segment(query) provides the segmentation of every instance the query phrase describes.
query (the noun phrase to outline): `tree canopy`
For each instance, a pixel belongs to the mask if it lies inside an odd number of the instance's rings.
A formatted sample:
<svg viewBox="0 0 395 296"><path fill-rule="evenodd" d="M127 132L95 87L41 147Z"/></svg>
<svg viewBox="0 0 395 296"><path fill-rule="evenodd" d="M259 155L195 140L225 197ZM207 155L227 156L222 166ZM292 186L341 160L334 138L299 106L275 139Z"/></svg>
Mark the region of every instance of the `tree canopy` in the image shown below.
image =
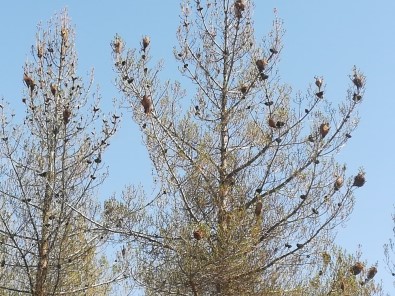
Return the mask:
<svg viewBox="0 0 395 296"><path fill-rule="evenodd" d="M359 122L357 111L364 98L366 77L357 67L352 68L343 100L337 104L328 97L325 79L319 73L311 79L309 89L297 93L281 79L279 62L283 47L283 22L274 12L272 27L261 41L256 37L252 15L253 3L246 0L184 1L182 5L174 57L179 65L179 79L164 81L160 80L163 63L155 61L150 52L156 41L143 35L136 48L128 48L123 38L117 33L111 43L117 87L124 98L108 113L101 110L99 90L93 91L93 75L86 82L77 73L77 59L74 30L65 11L57 15L47 26L38 29L31 59L26 62L23 73L25 116L22 122L16 122L5 101L1 109L0 169L2 173L0 191L0 288L11 295L108 295L142 293L151 295L382 295L381 288L374 280L378 265L368 265L359 254L350 254L333 243L337 227L348 219L355 204L355 192L366 183L365 171L350 172L335 157L350 139ZM135 184L125 184L125 190L103 201L96 198L107 172L102 162L112 137L119 127L122 105L126 104L141 132L142 140L151 161L155 186L150 192Z"/></svg>

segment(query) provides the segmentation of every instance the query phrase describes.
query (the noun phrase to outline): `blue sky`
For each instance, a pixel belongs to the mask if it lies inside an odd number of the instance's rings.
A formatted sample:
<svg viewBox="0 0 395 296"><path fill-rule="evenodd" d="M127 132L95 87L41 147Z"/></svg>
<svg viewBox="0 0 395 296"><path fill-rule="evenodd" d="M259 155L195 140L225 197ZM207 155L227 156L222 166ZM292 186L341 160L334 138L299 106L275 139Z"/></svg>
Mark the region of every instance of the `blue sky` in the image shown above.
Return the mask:
<svg viewBox="0 0 395 296"><path fill-rule="evenodd" d="M356 193L357 201L355 209L348 222L343 228L339 228L338 243L352 251L361 243L364 256L372 263L379 262L378 278L383 279L385 290L393 295L392 278L384 268L383 244L392 236L392 226L391 215L394 211L394 176L395 158L393 151L395 142L392 129L395 106L394 94L391 90L395 81L395 2L391 0L331 1L256 1L254 15L256 34L260 39L268 30L273 18L273 9L277 8L279 15L283 20L286 31L280 67L280 75L283 81L289 83L295 91L305 91L316 75L324 75L327 86L326 98L336 103L344 97L353 65L357 65L367 76L367 90L360 111L361 123L350 142L342 151L338 159L346 163L350 174L356 172L361 165L367 171L367 184ZM5 1L0 12L0 29L2 42L0 48L0 97L4 97L18 113L23 111L21 100L23 64L30 55L30 49L34 42L37 22L45 23L56 12L67 6L77 33L76 46L79 58L79 74L87 77L91 68L95 68L95 83L99 85L104 99L110 108L112 98L121 96L115 88L110 51L110 42L116 33L121 34L128 46L137 47L142 35L150 35L152 40L152 53L155 59L164 58L167 69L165 73L173 80L178 74L172 55L172 49L176 42L175 34L179 19L179 0L161 0L65 1L36 1ZM105 159L110 166L110 176L102 189L103 198L120 189L127 183L146 184L151 181L151 168L138 131L125 109L122 129L115 138Z"/></svg>

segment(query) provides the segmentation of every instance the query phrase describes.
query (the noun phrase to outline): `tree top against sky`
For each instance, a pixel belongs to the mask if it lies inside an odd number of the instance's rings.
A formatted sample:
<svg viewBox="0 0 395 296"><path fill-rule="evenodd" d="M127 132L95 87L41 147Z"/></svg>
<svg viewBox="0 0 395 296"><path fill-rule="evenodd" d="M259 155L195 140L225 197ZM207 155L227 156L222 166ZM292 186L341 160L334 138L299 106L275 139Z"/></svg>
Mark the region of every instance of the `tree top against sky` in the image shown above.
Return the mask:
<svg viewBox="0 0 395 296"><path fill-rule="evenodd" d="M391 125L387 123L392 116L391 111L394 105L389 89L392 83L394 63L392 56L395 46L391 38L395 5L390 1L347 3L340 1L321 3L306 1L302 3L283 3L270 4L256 3L254 17L257 35L262 36L273 19L273 8L277 8L278 13L285 23L286 33L284 39L285 49L280 62L281 78L292 83L293 90L304 90L316 75L324 75L328 86L327 97L335 101L342 97L347 83L344 79L353 65L357 64L367 76L367 89L360 113L362 120L361 125L348 146L341 155L351 169L357 169L362 163L370 177L363 191L358 194L357 206L345 230L340 232L340 238L346 247L355 248L357 243L362 243L364 253L373 261L380 260L376 254L382 254L382 246L391 235L392 192L390 188L392 167L391 151L392 147ZM175 30L179 20L179 2L168 3L153 1L133 3L118 1L97 6L75 1L55 3L28 3L22 7L13 3L8 3L1 13L4 39L8 45L0 48L2 96L15 103L14 109L19 108L20 89L14 85L22 85L21 70L36 31L36 24L49 18L66 5L77 32L76 45L79 56L80 73L89 72L91 67L95 67L96 77L95 82L100 84L103 95L110 102L112 97L117 96L111 80L110 42L115 33L121 34L130 46L137 45L143 35L150 34L152 41L152 51L155 57L166 57L167 68L175 72L176 66L171 63L172 48L176 43ZM135 127L128 127L119 137L130 136L130 142L119 144L129 150L140 141ZM123 177L122 172L119 177L113 176L119 186L132 178L143 180L139 175ZM132 165L115 161L114 172L123 170ZM136 149L136 155L146 155L143 149ZM114 159L118 152L112 147L113 155ZM367 215L374 215L367 224Z"/></svg>

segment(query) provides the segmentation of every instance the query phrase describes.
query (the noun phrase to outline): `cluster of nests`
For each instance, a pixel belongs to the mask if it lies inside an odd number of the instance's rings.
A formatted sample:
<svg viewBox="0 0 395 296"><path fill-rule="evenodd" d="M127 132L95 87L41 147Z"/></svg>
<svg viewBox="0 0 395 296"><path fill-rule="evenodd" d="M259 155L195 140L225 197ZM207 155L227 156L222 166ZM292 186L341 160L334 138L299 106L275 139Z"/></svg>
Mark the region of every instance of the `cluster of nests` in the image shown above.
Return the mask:
<svg viewBox="0 0 395 296"><path fill-rule="evenodd" d="M144 109L144 114L149 115L153 110L153 105L152 100L150 95L146 94L145 93L140 101ZM118 55L122 52L123 48L123 44L122 40L118 37L117 36L112 44L114 52ZM150 38L149 36L145 36L144 38L143 36L141 43L142 47L141 49L144 53L143 57L145 57L145 54L147 49L151 42ZM132 82L133 80L131 77L129 80L127 76L128 82ZM121 64L124 65L124 62Z"/></svg>
<svg viewBox="0 0 395 296"><path fill-rule="evenodd" d="M362 286L364 285L371 280L372 280L377 273L377 268L374 266L373 266L368 269L365 279L360 281L360 285ZM350 273L355 276L359 275L363 270L364 269L364 265L360 262L356 262L350 269ZM340 280L340 284L339 287L342 292L344 292L348 289L346 289L347 285L347 281L343 280ZM322 271L320 271L320 276L322 273Z"/></svg>
<svg viewBox="0 0 395 296"><path fill-rule="evenodd" d="M359 187L362 187L365 183L366 181L364 172L360 172L354 177L353 186ZM344 182L343 178L339 176L340 177L337 177L334 183L334 188L335 190L339 190L343 185Z"/></svg>
<svg viewBox="0 0 395 296"><path fill-rule="evenodd" d="M35 81L25 72L23 78L24 82L30 91L32 95L34 90L36 86L36 85ZM68 106L65 106L62 114L63 116L63 120L64 124L65 124L69 123L71 115L71 111ZM56 85L55 84L51 84L50 87L51 92L53 96L56 96L58 89ZM25 102L25 99L22 101Z"/></svg>
<svg viewBox="0 0 395 296"><path fill-rule="evenodd" d="M355 74L352 80L353 84L357 87L357 93L354 93L353 97L354 101L359 101L363 97L359 94L359 90L363 87L363 78ZM317 98L322 99L324 95L324 91L322 89L323 79L315 76L315 84L318 89L315 94ZM330 130L330 126L328 122L323 122L318 129L319 134L321 138L325 138L328 134ZM282 128L286 123L280 120L276 120L272 117L269 117L268 122L269 127L276 129ZM267 62L264 58L256 61L257 68L261 72L266 68ZM311 135L307 138L310 142L314 142L314 137L315 136ZM311 111L305 108L305 112L308 113ZM347 138L351 138L351 135L347 134L346 135ZM273 102L269 102L270 105ZM243 92L243 89L240 90Z"/></svg>
<svg viewBox="0 0 395 296"><path fill-rule="evenodd" d="M361 285L362 285L373 279L374 277L377 273L377 268L374 266L373 266L368 269L365 281L361 281ZM363 271L364 267L363 263L357 262L351 267L351 270L350 270L353 275L358 275ZM343 288L344 290L344 287Z"/></svg>

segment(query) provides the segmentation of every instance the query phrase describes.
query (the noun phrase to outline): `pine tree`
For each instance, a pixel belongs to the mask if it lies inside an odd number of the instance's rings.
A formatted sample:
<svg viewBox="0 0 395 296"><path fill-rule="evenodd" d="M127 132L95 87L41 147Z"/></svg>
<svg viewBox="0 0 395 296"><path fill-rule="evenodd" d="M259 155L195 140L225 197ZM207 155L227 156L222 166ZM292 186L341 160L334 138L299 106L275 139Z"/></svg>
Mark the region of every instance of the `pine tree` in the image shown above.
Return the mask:
<svg viewBox="0 0 395 296"><path fill-rule="evenodd" d="M310 279L306 277L310 282L304 284L300 295L312 296L329 295L349 295L355 296L384 295L381 288L381 285L368 278L369 271L373 268L377 268L374 266L369 266L366 261L364 263L361 258L362 254L359 250L356 255L350 255L344 250L334 247L321 254L321 258L316 258L319 260L310 262L314 265L312 272L313 278Z"/></svg>
<svg viewBox="0 0 395 296"><path fill-rule="evenodd" d="M25 63L23 77L24 89L22 102L12 102L25 105L26 112L22 123L18 123L14 114L10 114L6 103L2 104L0 125L1 129L0 158L1 183L0 190L0 247L1 251L0 286L2 293L15 294L25 293L37 296L66 294L79 295L106 295L109 291L109 284L121 278L122 273L117 276L108 271L109 265L103 254L98 255L105 243L107 235L98 225L91 222L93 218L99 219L100 205L97 200L97 190L107 173L103 169L102 156L108 145L108 141L115 132L119 121L116 115L106 116L99 110L100 94L90 94L93 76L89 78L88 85L84 84L83 79L77 75L77 58L74 46L74 32L66 11L55 17L46 28L39 26L35 44L32 48L32 60Z"/></svg>
<svg viewBox="0 0 395 296"><path fill-rule="evenodd" d="M184 90L180 82L162 82L158 79L162 64L153 65L150 48L157 45L154 40L144 37L139 48L125 51L123 38L116 36L112 44L119 89L123 92L131 108L134 120L140 127L145 145L154 168L154 177L158 182L157 194L144 207L146 213L144 222L137 217L133 194L125 195L123 201L112 202L114 225L118 214L129 226L117 225L127 233L125 239L137 249L134 277L145 289L147 295L270 295L271 291L280 291L278 295L298 295L291 291L306 286L306 279L314 276L312 260L316 262L332 247L336 227L347 219L354 206L354 190L365 184L365 174L363 170L347 178L345 165L336 162L335 156L350 138L358 123L356 111L364 96L365 76L354 67L344 99L337 107L326 94L326 85L323 76L312 77L311 85L304 95L299 95L280 79L278 63L282 48L283 22L276 16L271 30L263 42L257 42L254 36L251 1L238 0L204 1L183 1L180 27L177 32L179 44L174 50L181 76L189 80L192 86ZM145 234L136 239L137 229ZM194 96L187 94L193 88Z"/></svg>

